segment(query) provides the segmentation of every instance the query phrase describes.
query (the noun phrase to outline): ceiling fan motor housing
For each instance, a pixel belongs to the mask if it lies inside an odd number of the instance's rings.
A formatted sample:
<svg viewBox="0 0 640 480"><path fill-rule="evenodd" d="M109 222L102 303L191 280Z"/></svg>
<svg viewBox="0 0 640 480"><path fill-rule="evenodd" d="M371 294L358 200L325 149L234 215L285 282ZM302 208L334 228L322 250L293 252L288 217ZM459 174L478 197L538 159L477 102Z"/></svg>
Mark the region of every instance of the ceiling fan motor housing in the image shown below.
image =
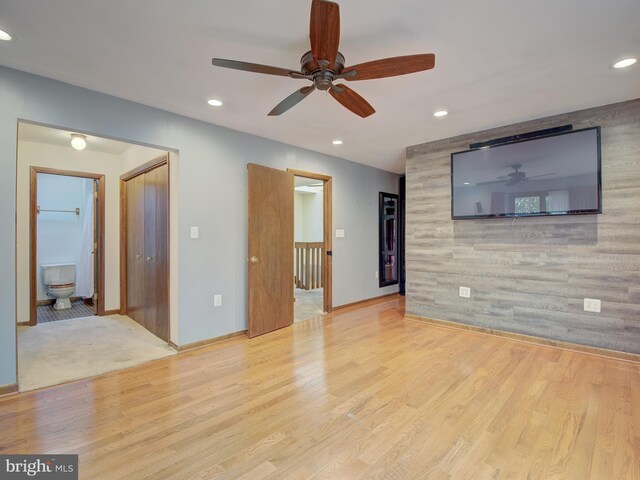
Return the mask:
<svg viewBox="0 0 640 480"><path fill-rule="evenodd" d="M339 52L337 53L335 63L332 65L328 65L324 70L319 63L314 60L312 52L308 50L302 57L300 61L302 74L309 75L312 77L315 87L319 90L328 90L332 87L332 83L335 76L340 74L343 71L345 63L345 57Z"/></svg>

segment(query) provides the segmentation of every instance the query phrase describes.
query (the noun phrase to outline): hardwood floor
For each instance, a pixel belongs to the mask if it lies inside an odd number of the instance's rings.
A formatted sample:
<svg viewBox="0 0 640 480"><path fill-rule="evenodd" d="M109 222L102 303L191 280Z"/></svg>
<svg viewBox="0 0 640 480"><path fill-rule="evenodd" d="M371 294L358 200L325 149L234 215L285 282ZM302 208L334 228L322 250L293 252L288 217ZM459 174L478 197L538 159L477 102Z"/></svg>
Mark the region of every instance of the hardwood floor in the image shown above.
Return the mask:
<svg viewBox="0 0 640 480"><path fill-rule="evenodd" d="M63 386L0 399L0 453L79 453L81 479L284 479L323 478L448 479L640 479L640 365L402 319L403 301L396 298L371 305L351 308L249 340L237 338L130 369Z"/></svg>

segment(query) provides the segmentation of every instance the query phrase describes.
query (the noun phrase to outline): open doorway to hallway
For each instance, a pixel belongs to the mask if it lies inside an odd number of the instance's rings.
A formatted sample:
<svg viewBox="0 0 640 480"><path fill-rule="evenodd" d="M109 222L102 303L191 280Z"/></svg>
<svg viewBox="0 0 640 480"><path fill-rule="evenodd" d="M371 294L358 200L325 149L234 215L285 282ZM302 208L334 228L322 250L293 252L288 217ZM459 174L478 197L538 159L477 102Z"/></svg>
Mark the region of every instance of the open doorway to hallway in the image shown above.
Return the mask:
<svg viewBox="0 0 640 480"><path fill-rule="evenodd" d="M296 176L294 180L294 281L295 288L294 322L306 320L323 314L323 290L324 284L322 270L324 257L323 238L323 182L315 179Z"/></svg>
<svg viewBox="0 0 640 480"><path fill-rule="evenodd" d="M322 287L322 310L329 314L332 310L332 239L330 234L332 227L332 176L288 168L286 172L269 167L247 163L248 175L248 333L251 338L289 326L296 320L295 313L294 289L304 290L301 285L313 285L314 278L317 285ZM319 187L322 183L322 250L312 258L311 251L303 253L295 247L295 209L296 177L303 177L307 180L299 181L299 188L310 179ZM298 309L298 322L307 316ZM315 276L311 274L314 263L318 265ZM299 257L296 267L295 256Z"/></svg>
<svg viewBox="0 0 640 480"><path fill-rule="evenodd" d="M169 155L167 151L20 121L18 128L17 163L17 337L19 390L25 391L63 383L139 364L176 353L169 345L169 326L162 337L130 317L127 310L121 308L121 208L121 176L137 169L160 156L165 159L167 181L161 220L166 227L165 233L155 222L152 227L154 239L162 237L168 243L168 171ZM168 269L156 279L167 284L166 299L162 306L168 324L168 296L169 280ZM149 265L162 261L168 267L168 250L162 252L158 261L155 252L146 261ZM71 142L81 136L82 142ZM154 283L154 296L159 290Z"/></svg>
<svg viewBox="0 0 640 480"><path fill-rule="evenodd" d="M331 177L305 172L294 171L294 278L294 321L298 322L319 316L331 311L331 255Z"/></svg>

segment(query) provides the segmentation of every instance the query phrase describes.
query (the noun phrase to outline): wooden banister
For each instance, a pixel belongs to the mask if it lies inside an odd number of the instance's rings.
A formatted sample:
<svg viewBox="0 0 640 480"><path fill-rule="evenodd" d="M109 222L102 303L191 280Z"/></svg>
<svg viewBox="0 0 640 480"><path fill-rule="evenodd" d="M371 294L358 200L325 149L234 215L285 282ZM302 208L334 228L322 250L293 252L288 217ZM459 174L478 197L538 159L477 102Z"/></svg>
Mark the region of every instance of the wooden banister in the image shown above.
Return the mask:
<svg viewBox="0 0 640 480"><path fill-rule="evenodd" d="M295 287L307 290L315 289L324 287L323 282L322 268L323 260L323 242L295 242L294 247L294 257L295 261L294 276Z"/></svg>

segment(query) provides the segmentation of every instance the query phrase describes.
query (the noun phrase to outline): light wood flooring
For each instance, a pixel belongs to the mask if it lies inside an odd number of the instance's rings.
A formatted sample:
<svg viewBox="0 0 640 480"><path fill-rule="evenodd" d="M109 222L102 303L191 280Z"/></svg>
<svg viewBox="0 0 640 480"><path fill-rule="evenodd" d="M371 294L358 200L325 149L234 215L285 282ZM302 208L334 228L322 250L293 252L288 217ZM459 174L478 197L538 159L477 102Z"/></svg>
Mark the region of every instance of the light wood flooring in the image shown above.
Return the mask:
<svg viewBox="0 0 640 480"><path fill-rule="evenodd" d="M0 453L79 453L81 479L325 479L329 478L440 479L640 479L640 365L421 323L403 319L403 300L394 298L309 320L255 339L237 338L137 367L58 387L11 396L0 401Z"/></svg>
<svg viewBox="0 0 640 480"><path fill-rule="evenodd" d="M324 314L323 307L323 289L306 290L297 288L294 291L295 302L294 303L294 322L304 321Z"/></svg>

